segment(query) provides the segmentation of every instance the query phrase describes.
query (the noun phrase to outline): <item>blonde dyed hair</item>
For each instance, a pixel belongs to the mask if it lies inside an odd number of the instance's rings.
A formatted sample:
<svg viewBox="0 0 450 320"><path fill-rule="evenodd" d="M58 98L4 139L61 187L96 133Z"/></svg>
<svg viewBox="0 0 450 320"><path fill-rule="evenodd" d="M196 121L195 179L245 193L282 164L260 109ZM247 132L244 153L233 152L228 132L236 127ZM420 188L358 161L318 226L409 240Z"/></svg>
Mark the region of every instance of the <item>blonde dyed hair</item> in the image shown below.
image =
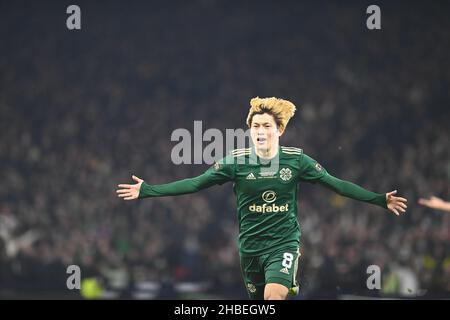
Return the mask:
<svg viewBox="0 0 450 320"><path fill-rule="evenodd" d="M248 114L246 123L250 128L252 119L255 114L260 114L266 112L273 115L277 124L283 133L291 117L295 114L296 106L292 102L285 100L273 97L269 98L263 98L255 97L250 100L250 109Z"/></svg>

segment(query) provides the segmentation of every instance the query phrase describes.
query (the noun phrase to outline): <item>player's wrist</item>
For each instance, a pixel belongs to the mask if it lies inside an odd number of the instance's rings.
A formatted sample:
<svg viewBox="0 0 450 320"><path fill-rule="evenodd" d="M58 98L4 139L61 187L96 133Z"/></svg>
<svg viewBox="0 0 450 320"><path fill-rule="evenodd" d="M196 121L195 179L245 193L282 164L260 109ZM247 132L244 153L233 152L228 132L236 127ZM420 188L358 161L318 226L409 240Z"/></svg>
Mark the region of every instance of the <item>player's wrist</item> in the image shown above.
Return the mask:
<svg viewBox="0 0 450 320"><path fill-rule="evenodd" d="M139 190L138 199L144 198L150 196L151 186L144 181L143 181L141 185Z"/></svg>

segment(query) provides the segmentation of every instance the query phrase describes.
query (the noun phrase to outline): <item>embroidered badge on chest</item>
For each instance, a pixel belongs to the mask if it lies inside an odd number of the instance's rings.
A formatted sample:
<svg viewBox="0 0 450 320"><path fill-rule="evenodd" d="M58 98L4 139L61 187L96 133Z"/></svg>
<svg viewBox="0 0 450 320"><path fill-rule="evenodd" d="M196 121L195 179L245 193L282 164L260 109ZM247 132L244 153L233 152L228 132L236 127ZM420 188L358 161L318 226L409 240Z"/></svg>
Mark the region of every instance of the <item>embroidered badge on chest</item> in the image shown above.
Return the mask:
<svg viewBox="0 0 450 320"><path fill-rule="evenodd" d="M289 181L292 177L292 171L288 168L282 168L279 173L280 178L284 181Z"/></svg>

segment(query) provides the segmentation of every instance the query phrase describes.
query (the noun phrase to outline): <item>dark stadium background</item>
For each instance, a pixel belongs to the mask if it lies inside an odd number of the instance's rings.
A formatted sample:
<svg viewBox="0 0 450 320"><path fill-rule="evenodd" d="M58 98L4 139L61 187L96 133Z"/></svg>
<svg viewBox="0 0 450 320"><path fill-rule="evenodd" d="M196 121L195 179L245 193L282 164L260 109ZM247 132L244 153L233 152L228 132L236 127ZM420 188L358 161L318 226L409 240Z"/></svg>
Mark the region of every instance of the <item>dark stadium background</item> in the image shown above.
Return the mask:
<svg viewBox="0 0 450 320"><path fill-rule="evenodd" d="M280 144L303 148L333 174L380 193L396 189L409 200L408 214L397 217L377 207L341 198L318 186L302 184L299 197L299 217L303 234L299 278L302 292L296 299L377 297L382 298L450 298L450 215L417 206L417 198L434 194L450 200L450 67L449 6L446 2L286 1L150 1L0 1L0 297L18 299L73 299L94 297L140 299L246 299L236 247L237 221L231 184L180 197L124 202L115 197L116 184L129 182L133 173L151 183L162 183L201 174L209 165L174 165L171 161L171 133L178 128L193 130L194 119L203 121L203 129L244 128L250 97L277 96L293 101L299 108ZM80 265L85 291L66 289L67 265ZM70 32L66 27L66 7L73 3L80 6L82 30ZM382 290L366 289L366 268L374 263L382 269ZM366 7L371 4L380 5L382 30L366 29Z"/></svg>

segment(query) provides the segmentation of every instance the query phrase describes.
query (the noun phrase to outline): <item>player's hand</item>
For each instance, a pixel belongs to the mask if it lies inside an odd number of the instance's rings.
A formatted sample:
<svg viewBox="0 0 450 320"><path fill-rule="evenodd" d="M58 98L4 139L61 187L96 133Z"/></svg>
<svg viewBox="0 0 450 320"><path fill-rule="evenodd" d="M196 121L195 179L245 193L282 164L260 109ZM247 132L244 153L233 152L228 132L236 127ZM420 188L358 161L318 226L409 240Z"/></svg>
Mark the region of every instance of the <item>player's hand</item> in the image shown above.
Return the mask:
<svg viewBox="0 0 450 320"><path fill-rule="evenodd" d="M429 199L427 199L421 198L419 199L418 203L422 205L433 209L444 210L445 210L445 207L449 205L448 203L440 198L433 196Z"/></svg>
<svg viewBox="0 0 450 320"><path fill-rule="evenodd" d="M406 206L407 199L406 199L402 197L398 197L394 196L397 192L397 190L395 190L390 192L386 193L387 208L398 216L402 213L406 213L407 204Z"/></svg>
<svg viewBox="0 0 450 320"><path fill-rule="evenodd" d="M117 189L117 193L119 198L124 198L124 200L130 200L137 199L139 195L140 189L143 182L143 180L133 175L132 179L138 183L134 184L120 184L118 185L119 189Z"/></svg>

